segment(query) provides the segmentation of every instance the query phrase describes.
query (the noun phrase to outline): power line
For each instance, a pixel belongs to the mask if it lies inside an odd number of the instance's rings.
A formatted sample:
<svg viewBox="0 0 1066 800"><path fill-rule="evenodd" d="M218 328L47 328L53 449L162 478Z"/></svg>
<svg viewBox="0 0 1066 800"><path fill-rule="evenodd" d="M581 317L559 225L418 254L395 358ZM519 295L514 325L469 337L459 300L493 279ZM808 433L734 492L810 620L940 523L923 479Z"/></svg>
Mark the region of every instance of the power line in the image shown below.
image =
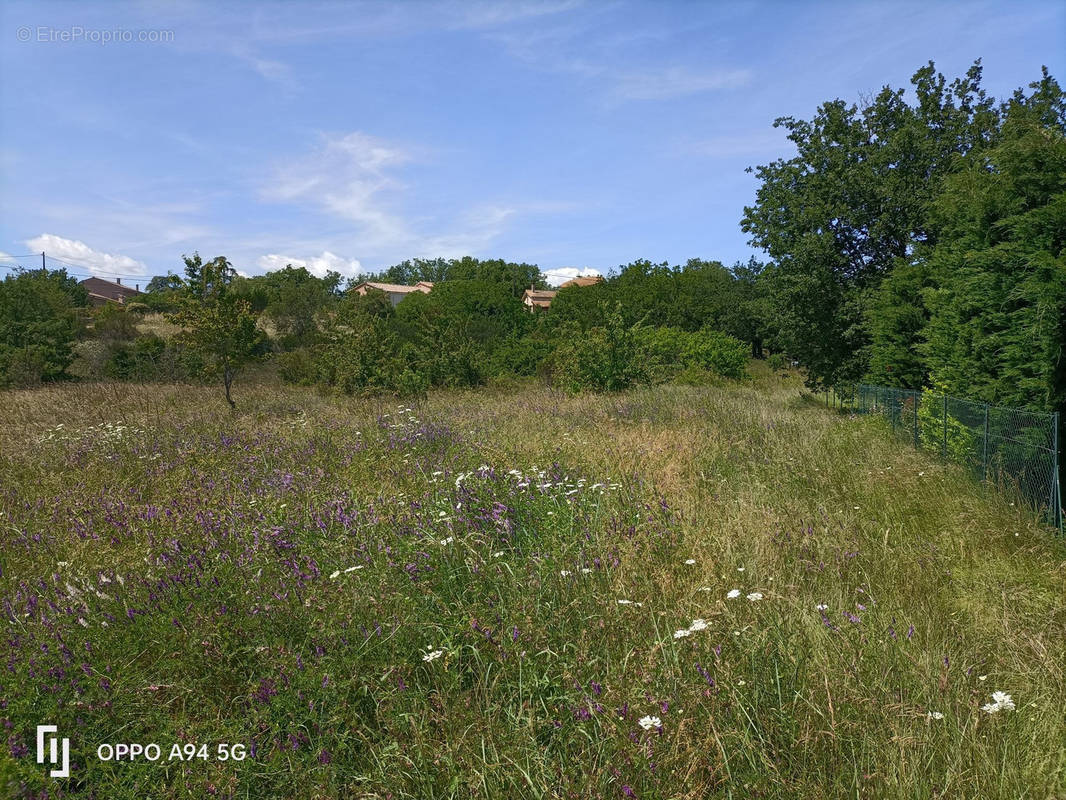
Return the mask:
<svg viewBox="0 0 1066 800"><path fill-rule="evenodd" d="M125 280L129 279L147 284L154 276L148 275L115 275L107 273L98 273L82 267L76 267L46 255L47 260L57 261L73 268L66 271L73 277L79 277L88 278L92 277L105 278L119 278ZM38 265L24 265L20 264L14 265L0 264L0 269L12 271L20 270L29 271L37 271L42 268ZM7 261L15 260L9 258L0 260Z"/></svg>
<svg viewBox="0 0 1066 800"><path fill-rule="evenodd" d="M63 259L53 256L45 255L46 259L58 262L74 268L86 268L93 270L94 265L88 262L73 263L69 260ZM150 277L150 275L139 274L124 274L97 272L93 271L93 275L102 276L135 279ZM77 258L72 261L79 262Z"/></svg>

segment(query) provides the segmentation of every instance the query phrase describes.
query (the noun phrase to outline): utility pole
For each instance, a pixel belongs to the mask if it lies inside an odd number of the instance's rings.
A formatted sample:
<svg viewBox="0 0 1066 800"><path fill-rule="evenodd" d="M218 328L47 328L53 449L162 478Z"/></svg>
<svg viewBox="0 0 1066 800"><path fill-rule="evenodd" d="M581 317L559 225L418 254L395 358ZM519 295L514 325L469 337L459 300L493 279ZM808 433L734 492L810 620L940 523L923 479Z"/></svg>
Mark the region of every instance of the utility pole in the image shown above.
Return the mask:
<svg viewBox="0 0 1066 800"><path fill-rule="evenodd" d="M46 263L46 259L45 252L43 251L41 252L42 266L42 272L46 272L47 270Z"/></svg>

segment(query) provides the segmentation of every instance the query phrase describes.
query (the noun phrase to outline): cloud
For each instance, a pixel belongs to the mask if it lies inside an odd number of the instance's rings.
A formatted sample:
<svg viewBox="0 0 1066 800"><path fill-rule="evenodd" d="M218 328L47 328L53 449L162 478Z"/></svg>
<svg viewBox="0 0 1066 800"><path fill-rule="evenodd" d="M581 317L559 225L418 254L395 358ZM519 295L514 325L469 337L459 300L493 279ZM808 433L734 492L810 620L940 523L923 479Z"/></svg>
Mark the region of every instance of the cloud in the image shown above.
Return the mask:
<svg viewBox="0 0 1066 800"><path fill-rule="evenodd" d="M303 203L316 206L334 216L358 224L360 237L373 245L384 246L410 237L406 224L400 217L386 210L389 202L403 187L391 171L411 160L411 154L402 148L361 132L356 131L340 137L324 136L321 145L310 155L293 161L276 169L270 184L263 188L263 197L268 200Z"/></svg>
<svg viewBox="0 0 1066 800"><path fill-rule="evenodd" d="M458 4L443 6L450 16L457 12L458 17L450 27L476 29L503 26L530 19L552 15L572 10L583 5L583 0L557 0L553 2L471 2L467 1Z"/></svg>
<svg viewBox="0 0 1066 800"><path fill-rule="evenodd" d="M83 242L65 238L52 234L45 233L37 237L23 241L31 251L43 251L49 256L74 263L80 267L87 268L94 274L113 276L145 276L150 274L146 264L128 256L107 253L93 249Z"/></svg>
<svg viewBox="0 0 1066 800"><path fill-rule="evenodd" d="M252 69L265 79L288 91L296 90L297 85L289 65L283 62L261 57L244 44L231 48L232 55Z"/></svg>
<svg viewBox="0 0 1066 800"><path fill-rule="evenodd" d="M321 255L302 258L273 254L264 255L258 259L257 265L266 272L279 270L288 265L298 268L302 267L318 277L324 277L328 271L335 271L344 276L354 276L359 274L363 271L360 261L356 259L346 259L326 250Z"/></svg>
<svg viewBox="0 0 1066 800"><path fill-rule="evenodd" d="M558 286L567 281L580 276L602 276L601 272L593 268L561 267L542 271L548 284L552 286Z"/></svg>
<svg viewBox="0 0 1066 800"><path fill-rule="evenodd" d="M418 257L439 257L452 258L481 253L495 241L504 231L508 222L518 213L518 208L489 205L481 205L466 211L455 224L453 232L421 237L411 243L412 252Z"/></svg>
<svg viewBox="0 0 1066 800"><path fill-rule="evenodd" d="M625 100L662 100L715 90L739 88L748 84L752 78L752 71L744 69L696 71L681 66L620 74L611 92L613 98Z"/></svg>
<svg viewBox="0 0 1066 800"><path fill-rule="evenodd" d="M599 87L604 99L610 104L633 101L668 100L707 92L734 89L749 85L755 76L751 69L707 65L705 55L693 63L680 63L681 53L659 58L657 52L669 52L661 43L668 41L678 33L678 28L650 28L618 34L605 32L602 17L594 16L539 28L494 32L488 35L511 55L535 69L573 75Z"/></svg>

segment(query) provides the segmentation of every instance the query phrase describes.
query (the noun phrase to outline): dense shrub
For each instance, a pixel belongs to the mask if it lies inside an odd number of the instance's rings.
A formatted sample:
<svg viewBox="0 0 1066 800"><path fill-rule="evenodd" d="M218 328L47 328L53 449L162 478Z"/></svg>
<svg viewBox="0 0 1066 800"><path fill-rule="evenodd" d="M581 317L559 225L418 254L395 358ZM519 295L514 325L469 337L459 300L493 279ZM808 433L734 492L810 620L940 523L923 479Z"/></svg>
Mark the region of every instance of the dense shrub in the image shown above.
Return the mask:
<svg viewBox="0 0 1066 800"><path fill-rule="evenodd" d="M310 348L302 347L291 351L279 353L275 358L280 376L285 382L298 385L310 385L314 383L316 376L316 370L314 353Z"/></svg>
<svg viewBox="0 0 1066 800"><path fill-rule="evenodd" d="M724 377L740 379L744 374L748 359L748 347L743 342L720 332L706 329L694 332L688 332L675 328L640 328L637 333L641 354L656 378L668 378L679 370L694 367Z"/></svg>
<svg viewBox="0 0 1066 800"><path fill-rule="evenodd" d="M560 331L558 343L552 357L554 381L570 392L592 391L599 392L621 391L645 380L647 376L633 330L624 325L620 311L616 310L606 315L606 324L581 333L575 329L564 329Z"/></svg>
<svg viewBox="0 0 1066 800"><path fill-rule="evenodd" d="M114 303L106 303L93 313L92 331L96 338L110 344L132 340L137 334L137 324L139 317L133 315L126 308Z"/></svg>
<svg viewBox="0 0 1066 800"><path fill-rule="evenodd" d="M166 362L164 356L168 346L165 340L153 333L137 337L132 343L123 343L114 347L107 365L107 371L110 377L143 381L160 379L161 375L161 368Z"/></svg>
<svg viewBox="0 0 1066 800"><path fill-rule="evenodd" d="M16 386L29 385L61 377L74 359L73 347L81 326L76 310L88 304L87 292L65 270L51 271L20 271L7 277L0 283L0 386Z"/></svg>

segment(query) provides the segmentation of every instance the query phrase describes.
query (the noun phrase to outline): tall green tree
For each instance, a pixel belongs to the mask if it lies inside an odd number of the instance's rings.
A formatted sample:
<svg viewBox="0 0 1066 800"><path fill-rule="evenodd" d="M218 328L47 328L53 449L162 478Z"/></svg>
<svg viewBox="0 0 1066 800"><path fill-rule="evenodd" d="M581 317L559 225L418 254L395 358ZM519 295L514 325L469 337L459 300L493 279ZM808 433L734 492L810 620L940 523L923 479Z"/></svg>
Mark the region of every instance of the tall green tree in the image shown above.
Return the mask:
<svg viewBox="0 0 1066 800"><path fill-rule="evenodd" d="M74 358L73 347L81 327L78 310L88 305L88 291L64 270L20 270L0 281L0 385L25 385L61 378Z"/></svg>
<svg viewBox="0 0 1066 800"><path fill-rule="evenodd" d="M755 204L745 209L741 228L751 234L751 243L769 253L775 263L768 285L779 336L790 353L805 362L808 386L817 388L859 378L866 372L870 334L866 310L868 299L898 260L910 256L917 244L933 242L927 208L959 157L990 142L998 126L998 110L980 87L981 67L977 61L965 76L948 84L930 62L911 78L916 102L908 105L902 91L887 86L861 108L838 99L822 104L811 121L787 117L776 119L774 127L784 127L797 152L795 156L755 168L760 183Z"/></svg>
<svg viewBox="0 0 1066 800"><path fill-rule="evenodd" d="M257 328L257 318L248 302L230 290L237 270L222 256L205 263L198 254L185 258L188 293L180 310L170 315L171 320L184 328L178 340L203 360L205 374L222 378L227 402L231 408L237 408L231 392L233 381L242 368L266 353L268 344L265 335Z"/></svg>
<svg viewBox="0 0 1066 800"><path fill-rule="evenodd" d="M1066 96L1046 70L1028 98L1018 92L1005 106L1005 120L994 147L965 160L963 168L944 182L943 190L933 206L931 218L938 230L938 243L923 254L919 265L928 272L928 287L922 292L929 319L922 333L922 351L932 378L952 392L1002 405L1027 406L1047 410L1062 409L1066 400L1066 132Z"/></svg>

